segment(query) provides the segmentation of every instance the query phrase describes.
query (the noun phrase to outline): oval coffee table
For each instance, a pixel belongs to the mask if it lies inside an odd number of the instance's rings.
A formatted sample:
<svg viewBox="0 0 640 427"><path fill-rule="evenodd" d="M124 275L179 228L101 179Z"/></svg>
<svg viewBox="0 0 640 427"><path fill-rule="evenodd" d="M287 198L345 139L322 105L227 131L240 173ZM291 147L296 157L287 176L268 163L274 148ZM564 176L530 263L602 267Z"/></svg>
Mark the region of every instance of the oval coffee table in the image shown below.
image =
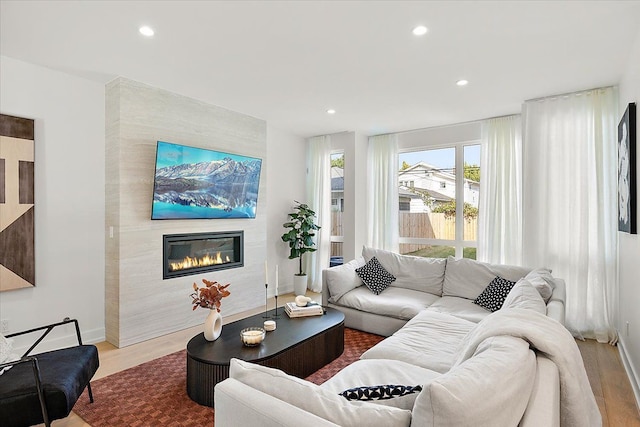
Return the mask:
<svg viewBox="0 0 640 427"><path fill-rule="evenodd" d="M212 342L207 341L201 333L192 338L187 345L187 392L190 398L199 404L214 407L214 388L217 383L229 377L230 358L237 358L246 361L280 369L291 375L304 378L339 357L344 349L344 313L327 307L324 315L298 318L289 318L282 307L277 310L280 318L276 319L277 327L275 331L267 332L265 339L258 347L247 347L242 344L239 332L246 327L262 326L265 319L263 313L224 325L220 337ZM276 310L270 310L267 315L273 316Z"/></svg>

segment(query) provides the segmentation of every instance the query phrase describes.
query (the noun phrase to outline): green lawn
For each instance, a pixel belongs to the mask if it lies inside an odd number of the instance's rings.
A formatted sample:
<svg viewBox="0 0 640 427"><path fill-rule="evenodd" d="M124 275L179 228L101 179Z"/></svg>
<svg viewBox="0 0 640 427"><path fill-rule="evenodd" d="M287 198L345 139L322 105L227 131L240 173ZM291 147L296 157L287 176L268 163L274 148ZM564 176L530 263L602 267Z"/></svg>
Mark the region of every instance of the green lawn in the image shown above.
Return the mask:
<svg viewBox="0 0 640 427"><path fill-rule="evenodd" d="M455 255L455 250L453 247L445 246L431 246L426 248L412 252L406 254L409 255L424 257L440 258L444 258ZM476 259L476 248L463 248L463 257L465 258Z"/></svg>

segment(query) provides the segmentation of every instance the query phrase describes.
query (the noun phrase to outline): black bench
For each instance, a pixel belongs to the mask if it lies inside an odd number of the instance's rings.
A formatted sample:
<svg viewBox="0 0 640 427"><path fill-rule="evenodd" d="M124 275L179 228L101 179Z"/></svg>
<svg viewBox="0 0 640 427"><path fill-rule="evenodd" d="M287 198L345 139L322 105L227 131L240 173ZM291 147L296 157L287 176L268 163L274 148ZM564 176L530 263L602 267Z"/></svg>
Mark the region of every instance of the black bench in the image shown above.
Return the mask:
<svg viewBox="0 0 640 427"><path fill-rule="evenodd" d="M8 338L40 331L45 331L42 335L23 355L20 360L0 364L0 369L11 365L11 368L0 375L0 418L2 426L12 427L27 426L43 423L49 427L52 420L67 417L86 386L90 401L93 402L90 380L98 369L99 363L97 348L93 345L83 345L77 320L66 318L61 322L7 335ZM29 354L54 327L74 322L78 341L77 346L45 352L33 355Z"/></svg>

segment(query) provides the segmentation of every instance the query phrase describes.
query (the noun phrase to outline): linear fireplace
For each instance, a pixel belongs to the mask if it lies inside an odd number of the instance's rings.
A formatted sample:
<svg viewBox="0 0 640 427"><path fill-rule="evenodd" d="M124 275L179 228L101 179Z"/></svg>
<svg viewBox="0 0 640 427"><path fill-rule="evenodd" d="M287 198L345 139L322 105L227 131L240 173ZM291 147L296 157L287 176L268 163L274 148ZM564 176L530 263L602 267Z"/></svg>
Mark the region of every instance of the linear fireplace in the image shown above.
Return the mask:
<svg viewBox="0 0 640 427"><path fill-rule="evenodd" d="M227 232L219 232L163 235L163 279L178 277L225 269L241 267L244 265L243 246L244 231L231 231Z"/></svg>

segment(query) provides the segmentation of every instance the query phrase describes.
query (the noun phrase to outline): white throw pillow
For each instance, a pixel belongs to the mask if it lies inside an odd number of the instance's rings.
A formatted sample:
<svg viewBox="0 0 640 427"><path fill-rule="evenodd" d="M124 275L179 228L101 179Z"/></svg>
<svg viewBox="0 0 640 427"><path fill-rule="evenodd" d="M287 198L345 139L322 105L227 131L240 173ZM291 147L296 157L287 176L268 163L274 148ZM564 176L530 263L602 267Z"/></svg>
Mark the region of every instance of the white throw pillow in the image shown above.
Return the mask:
<svg viewBox="0 0 640 427"><path fill-rule="evenodd" d="M411 427L473 427L516 426L522 418L530 397L536 374L536 358L528 343L519 338L507 336L498 336L486 339L478 348L472 357L453 368L443 375L425 384L421 393L417 396L414 406Z"/></svg>
<svg viewBox="0 0 640 427"><path fill-rule="evenodd" d="M539 268L532 271L524 277L538 290L545 303L549 303L548 302L551 296L555 287L555 282L553 278L549 269L543 268Z"/></svg>
<svg viewBox="0 0 640 427"><path fill-rule="evenodd" d="M6 338L3 334L0 334L0 363L4 363L7 361L12 350L12 344L10 340Z"/></svg>
<svg viewBox="0 0 640 427"><path fill-rule="evenodd" d="M267 394L336 424L347 427L351 426L356 427L365 425L369 427L379 427L393 426L404 427L409 426L411 419L411 411L371 403L361 402L355 404L336 394L307 381L289 375L279 370L250 363L237 359L230 359L230 377Z"/></svg>
<svg viewBox="0 0 640 427"><path fill-rule="evenodd" d="M17 360L20 358L18 354L12 353L13 349L13 339L7 339L4 335L0 334L0 364ZM1 375L12 367L11 366L2 368L0 370L0 375Z"/></svg>
<svg viewBox="0 0 640 427"><path fill-rule="evenodd" d="M329 302L336 303L343 295L351 290L363 285L363 283L359 276L356 274L355 270L365 265L365 260L361 256L345 264L327 269L322 272L326 277L326 282L329 292Z"/></svg>
<svg viewBox="0 0 640 427"><path fill-rule="evenodd" d="M383 267L397 279L389 285L393 287L398 287L430 293L441 297L446 264L446 259L418 257L398 254L393 252L367 247L363 247L362 254L367 262L375 256Z"/></svg>
<svg viewBox="0 0 640 427"><path fill-rule="evenodd" d="M529 309L546 315L546 305L542 297L538 291L527 279L523 278L516 283L507 296L503 304L502 309L515 308Z"/></svg>

